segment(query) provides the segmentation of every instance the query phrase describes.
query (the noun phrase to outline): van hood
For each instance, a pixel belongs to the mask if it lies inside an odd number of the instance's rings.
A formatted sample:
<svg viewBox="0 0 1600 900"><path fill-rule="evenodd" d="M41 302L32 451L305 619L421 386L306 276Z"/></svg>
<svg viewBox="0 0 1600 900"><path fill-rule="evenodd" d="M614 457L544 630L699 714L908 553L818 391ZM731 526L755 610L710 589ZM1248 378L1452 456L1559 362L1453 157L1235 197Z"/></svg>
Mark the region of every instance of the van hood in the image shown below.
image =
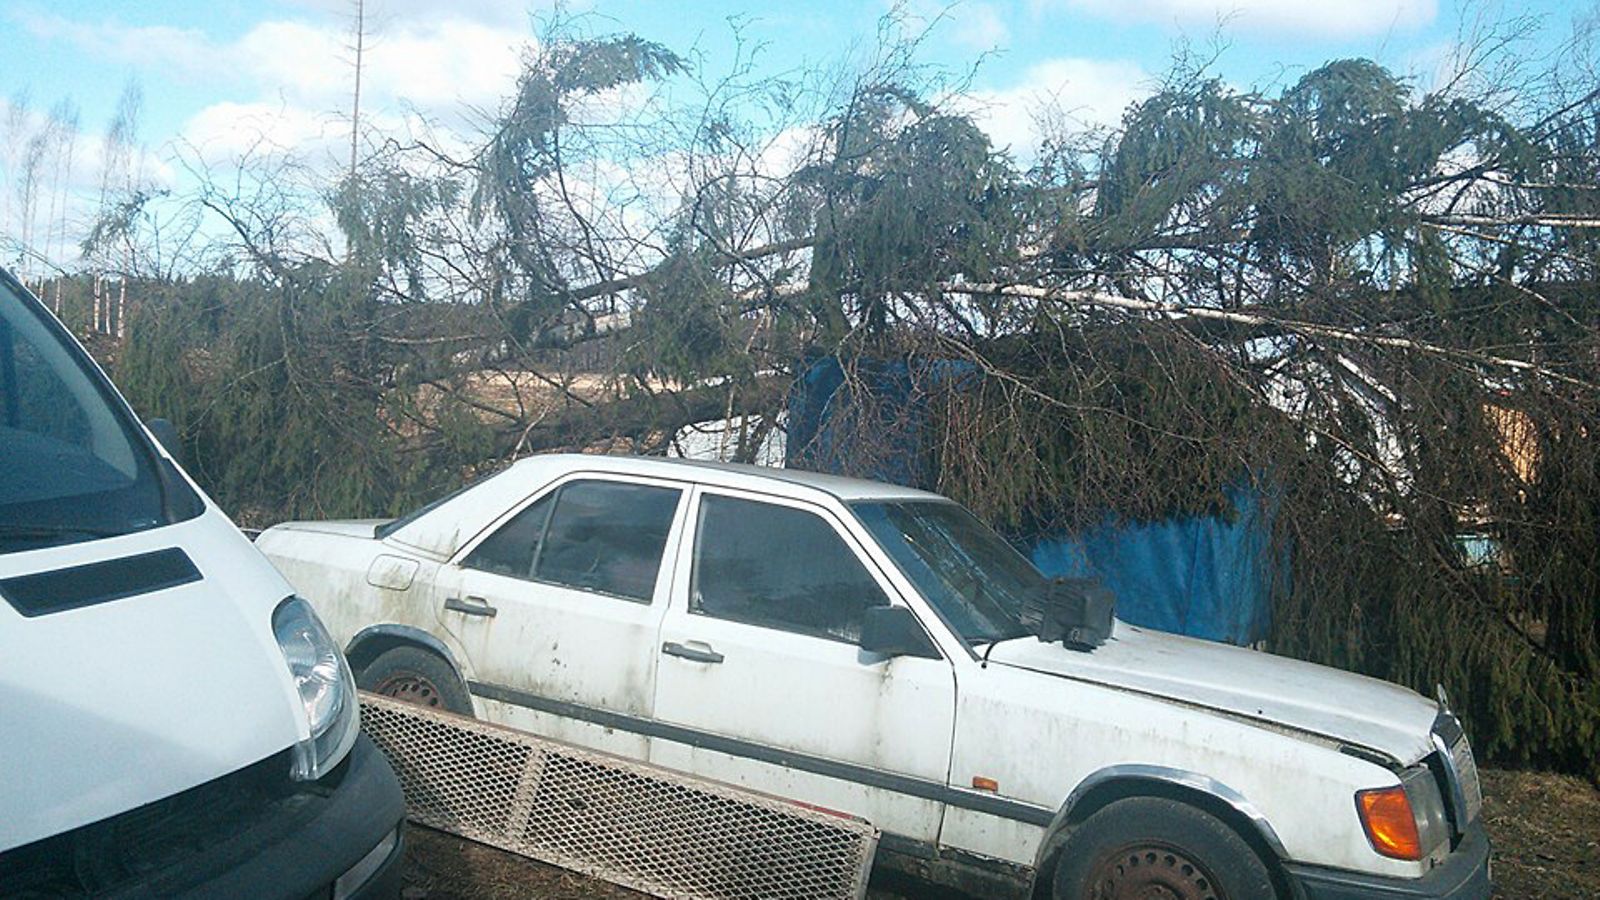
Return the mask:
<svg viewBox="0 0 1600 900"><path fill-rule="evenodd" d="M1253 650L1150 630L1116 621L1111 639L1089 652L1070 649L1059 643L1047 644L1032 636L1002 642L991 649L988 661L1045 674L1106 685L1257 721L1272 727L1288 728L1376 751L1408 766L1432 751L1430 731L1439 711L1437 705L1411 690L1381 680Z"/></svg>
<svg viewBox="0 0 1600 900"><path fill-rule="evenodd" d="M308 727L271 627L271 614L291 589L214 507L193 520L143 532L72 545L0 556L0 578L74 568L161 550L181 549L200 573L200 580L32 617L21 616L7 600L0 599L0 790L0 852L86 825L192 788L283 751L305 737Z"/></svg>

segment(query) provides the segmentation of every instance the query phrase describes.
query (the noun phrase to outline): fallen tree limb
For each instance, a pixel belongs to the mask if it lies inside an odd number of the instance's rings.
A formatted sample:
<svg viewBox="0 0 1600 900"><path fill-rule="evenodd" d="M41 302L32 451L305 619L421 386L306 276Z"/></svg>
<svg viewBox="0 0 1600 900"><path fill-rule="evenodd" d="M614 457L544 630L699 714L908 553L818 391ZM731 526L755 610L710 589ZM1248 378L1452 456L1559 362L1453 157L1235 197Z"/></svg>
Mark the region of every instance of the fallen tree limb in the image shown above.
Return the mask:
<svg viewBox="0 0 1600 900"><path fill-rule="evenodd" d="M1422 217L1424 224L1431 224L1476 227L1526 225L1561 228L1600 228L1600 217L1584 216L1573 214L1545 213L1502 217L1458 214L1448 215L1431 215Z"/></svg>
<svg viewBox="0 0 1600 900"><path fill-rule="evenodd" d="M571 300L581 301L618 293L646 284L653 278L657 277L662 266L657 266L640 273L602 281L571 289L569 293ZM815 237L808 236L781 241L742 251L716 254L710 261L713 267L749 261L809 248L815 243Z"/></svg>
<svg viewBox="0 0 1600 900"><path fill-rule="evenodd" d="M1480 365L1538 375L1588 390L1597 390L1599 386L1524 360L1449 347L1417 339L1370 333L1317 323L1201 306L1136 299L1089 291L1057 290L1030 285L987 283L947 283L938 286L946 293L1013 297L1143 313L1166 317L1185 317L1259 327L1270 327L1283 332L1352 344L1408 350Z"/></svg>
<svg viewBox="0 0 1600 900"><path fill-rule="evenodd" d="M540 414L528 424L519 423L498 429L507 446L521 451L582 450L600 441L623 439L649 443L652 436L669 438L685 425L737 415L770 411L789 388L789 379L779 376L765 376L737 392L737 402L731 403L728 386L720 384L654 393L642 393L590 407L572 406Z"/></svg>

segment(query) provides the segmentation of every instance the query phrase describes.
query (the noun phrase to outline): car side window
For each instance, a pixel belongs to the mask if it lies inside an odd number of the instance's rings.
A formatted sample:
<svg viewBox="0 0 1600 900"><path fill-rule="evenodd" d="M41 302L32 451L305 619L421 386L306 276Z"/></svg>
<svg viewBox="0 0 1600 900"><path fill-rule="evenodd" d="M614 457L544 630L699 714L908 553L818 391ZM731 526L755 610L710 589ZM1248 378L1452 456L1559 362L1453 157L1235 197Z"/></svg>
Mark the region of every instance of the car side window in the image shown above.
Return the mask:
<svg viewBox="0 0 1600 900"><path fill-rule="evenodd" d="M532 576L537 580L648 603L651 599L681 492L677 489L628 483L592 480L571 482L560 489L536 556Z"/></svg>
<svg viewBox="0 0 1600 900"><path fill-rule="evenodd" d="M708 494L701 501L693 561L690 612L853 643L859 640L864 609L890 603L887 597L853 551L827 521L814 513L774 504Z"/></svg>
<svg viewBox="0 0 1600 900"><path fill-rule="evenodd" d="M551 511L554 505L555 493L546 495L526 508L484 540L463 561L464 566L502 575L527 579L533 577L533 563Z"/></svg>

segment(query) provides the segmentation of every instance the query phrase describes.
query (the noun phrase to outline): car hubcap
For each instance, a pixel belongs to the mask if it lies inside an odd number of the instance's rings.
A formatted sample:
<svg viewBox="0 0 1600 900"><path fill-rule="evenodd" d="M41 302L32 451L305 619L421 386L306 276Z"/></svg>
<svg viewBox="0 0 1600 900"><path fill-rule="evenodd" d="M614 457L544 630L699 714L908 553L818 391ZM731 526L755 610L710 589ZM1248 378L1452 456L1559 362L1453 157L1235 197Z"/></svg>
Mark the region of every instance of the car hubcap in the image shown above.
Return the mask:
<svg viewBox="0 0 1600 900"><path fill-rule="evenodd" d="M443 703L437 688L426 678L414 674L402 673L390 677L376 687L375 693L404 702L427 707L441 707Z"/></svg>
<svg viewBox="0 0 1600 900"><path fill-rule="evenodd" d="M1102 857L1091 870L1090 893L1091 900L1226 900L1209 873L1183 852L1173 847L1142 844L1121 848Z"/></svg>

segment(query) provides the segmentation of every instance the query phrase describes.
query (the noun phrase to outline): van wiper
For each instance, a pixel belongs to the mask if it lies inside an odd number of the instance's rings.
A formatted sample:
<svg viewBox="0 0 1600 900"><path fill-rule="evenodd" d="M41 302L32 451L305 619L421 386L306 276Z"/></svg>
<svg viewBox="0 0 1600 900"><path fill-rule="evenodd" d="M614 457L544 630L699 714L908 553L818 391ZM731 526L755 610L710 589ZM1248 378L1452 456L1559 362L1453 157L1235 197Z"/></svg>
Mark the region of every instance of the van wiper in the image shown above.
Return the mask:
<svg viewBox="0 0 1600 900"><path fill-rule="evenodd" d="M21 542L50 542L60 538L99 538L116 536L129 533L124 530L78 526L47 525L15 523L0 523L0 543Z"/></svg>

